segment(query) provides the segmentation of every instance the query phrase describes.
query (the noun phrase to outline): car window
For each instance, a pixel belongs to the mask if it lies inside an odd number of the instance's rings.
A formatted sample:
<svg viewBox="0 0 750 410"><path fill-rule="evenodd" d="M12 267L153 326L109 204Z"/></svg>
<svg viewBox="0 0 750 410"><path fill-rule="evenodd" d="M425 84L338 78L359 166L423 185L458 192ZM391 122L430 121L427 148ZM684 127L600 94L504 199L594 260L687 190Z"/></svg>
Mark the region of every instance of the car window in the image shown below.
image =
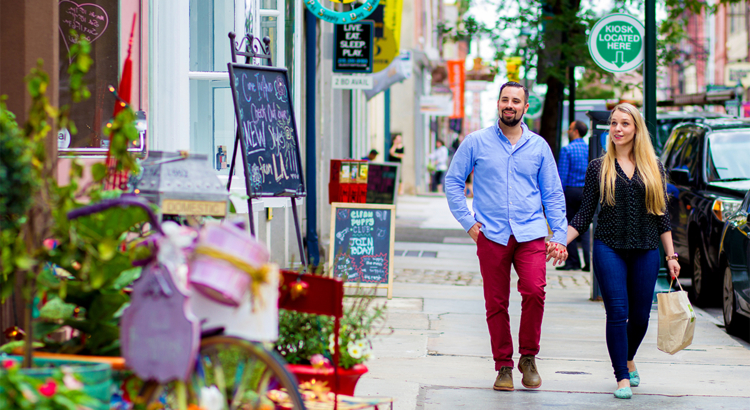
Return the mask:
<svg viewBox="0 0 750 410"><path fill-rule="evenodd" d="M695 179L699 171L700 157L700 149L701 133L695 130L687 133L687 137L682 149L682 155L680 162L681 167L689 171L691 180Z"/></svg>
<svg viewBox="0 0 750 410"><path fill-rule="evenodd" d="M750 131L744 129L743 131L725 132L719 132L708 135L707 154L707 172L709 181L717 181L746 180L750 179L750 162L747 157L750 147Z"/></svg>
<svg viewBox="0 0 750 410"><path fill-rule="evenodd" d="M671 145L671 149L665 165L669 169L673 169L681 167L681 158L683 154L683 150L686 144L688 134L687 130L682 129L677 131L673 137L673 141Z"/></svg>

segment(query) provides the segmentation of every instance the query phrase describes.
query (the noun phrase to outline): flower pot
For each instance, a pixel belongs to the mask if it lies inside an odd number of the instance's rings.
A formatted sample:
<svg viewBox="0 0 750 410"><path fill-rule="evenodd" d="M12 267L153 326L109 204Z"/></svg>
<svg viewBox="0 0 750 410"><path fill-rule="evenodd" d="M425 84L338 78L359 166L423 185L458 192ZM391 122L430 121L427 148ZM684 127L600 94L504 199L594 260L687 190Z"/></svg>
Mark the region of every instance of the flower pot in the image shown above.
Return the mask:
<svg viewBox="0 0 750 410"><path fill-rule="evenodd" d="M99 405L93 410L108 410L111 397L112 371L112 366L107 363L100 363L88 361L69 360L48 358L39 358L35 356L33 359L35 368L21 370L26 374L37 379L44 380L52 376L55 369L64 366L68 367L72 373L76 375L81 381L83 385L83 391L93 398L99 401ZM16 356L7 357L18 362L22 362L22 357Z"/></svg>
<svg viewBox="0 0 750 410"><path fill-rule="evenodd" d="M327 383L328 388L333 392L346 395L353 396L357 381L362 375L368 371L367 367L363 364L358 364L349 369L343 369L339 368L338 372L339 382L339 388L337 392L335 389L335 376L333 368L315 368L310 365L287 364L287 369L297 377L299 383L308 382L314 380Z"/></svg>

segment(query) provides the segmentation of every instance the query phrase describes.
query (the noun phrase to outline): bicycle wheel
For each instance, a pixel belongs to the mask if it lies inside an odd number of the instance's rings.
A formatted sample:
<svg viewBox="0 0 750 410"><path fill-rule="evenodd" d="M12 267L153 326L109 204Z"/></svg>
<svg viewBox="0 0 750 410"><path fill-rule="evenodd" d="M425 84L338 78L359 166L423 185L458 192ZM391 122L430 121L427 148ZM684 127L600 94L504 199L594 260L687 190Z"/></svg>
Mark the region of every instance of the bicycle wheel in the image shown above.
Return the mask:
<svg viewBox="0 0 750 410"><path fill-rule="evenodd" d="M222 400L227 410L272 410L280 407L268 398L268 392L282 388L286 391L292 410L305 410L305 406L297 388L297 379L285 368L283 359L276 353L268 350L259 344L228 336L214 336L202 340L195 368L187 385L182 387L175 383L157 387L153 382L145 384L140 396L141 402L146 403L148 409L178 409L181 401L188 404L200 404L207 401Z"/></svg>

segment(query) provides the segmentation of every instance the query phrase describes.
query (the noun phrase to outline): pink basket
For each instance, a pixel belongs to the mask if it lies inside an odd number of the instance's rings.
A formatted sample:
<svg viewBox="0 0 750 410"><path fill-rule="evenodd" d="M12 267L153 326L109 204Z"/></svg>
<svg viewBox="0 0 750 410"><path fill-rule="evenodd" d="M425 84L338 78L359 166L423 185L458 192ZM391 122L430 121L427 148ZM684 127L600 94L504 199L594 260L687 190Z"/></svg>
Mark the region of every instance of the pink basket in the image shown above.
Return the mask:
<svg viewBox="0 0 750 410"><path fill-rule="evenodd" d="M190 264L190 281L192 286L207 297L220 303L232 306L239 306L250 286L251 278L248 273L244 272L228 261L197 253ZM259 268L269 261L269 254L265 246L253 238L244 231L230 224L212 224L204 227L201 233L197 247L207 247L235 257L254 267Z"/></svg>

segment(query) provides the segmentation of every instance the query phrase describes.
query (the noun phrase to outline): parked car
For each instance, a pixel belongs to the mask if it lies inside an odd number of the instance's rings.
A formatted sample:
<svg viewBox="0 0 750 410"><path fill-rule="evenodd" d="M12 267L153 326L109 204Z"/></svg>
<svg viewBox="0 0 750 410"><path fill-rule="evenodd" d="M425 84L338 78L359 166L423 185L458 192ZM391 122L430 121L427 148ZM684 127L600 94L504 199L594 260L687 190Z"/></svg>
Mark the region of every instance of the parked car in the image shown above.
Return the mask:
<svg viewBox="0 0 750 410"><path fill-rule="evenodd" d="M719 304L723 271L719 254L722 232L726 221L739 207L744 195L750 187L750 121L738 119L705 119L678 124L665 144L661 159L669 175L668 190L670 194L669 207L672 224L672 236L682 270L681 283L690 286L691 296L696 304L705 306Z"/></svg>
<svg viewBox="0 0 750 410"><path fill-rule="evenodd" d="M721 113L706 111L693 111L689 112L683 111L667 111L669 112L658 113L657 117L656 138L654 147L658 155L661 155L663 148L673 129L677 124L688 121L695 122L700 122L706 119L729 118L736 118L736 117Z"/></svg>
<svg viewBox="0 0 750 410"><path fill-rule="evenodd" d="M737 212L725 222L720 251L720 258L724 267L723 273L722 300L723 316L727 332L745 338L749 337L750 313L750 237L750 222L748 222L748 214L750 210L750 191L748 191Z"/></svg>

